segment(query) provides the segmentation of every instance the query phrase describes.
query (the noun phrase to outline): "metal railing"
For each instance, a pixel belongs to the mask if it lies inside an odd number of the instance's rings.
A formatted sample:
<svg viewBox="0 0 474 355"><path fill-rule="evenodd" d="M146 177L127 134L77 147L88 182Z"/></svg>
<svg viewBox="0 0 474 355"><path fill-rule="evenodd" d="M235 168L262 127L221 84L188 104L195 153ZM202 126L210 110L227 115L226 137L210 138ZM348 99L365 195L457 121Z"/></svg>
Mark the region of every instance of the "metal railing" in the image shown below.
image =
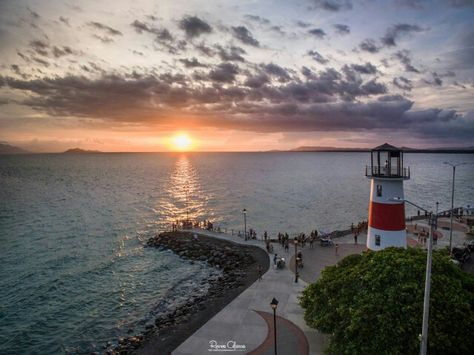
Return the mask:
<svg viewBox="0 0 474 355"><path fill-rule="evenodd" d="M395 178L399 178L410 179L410 168L408 167L400 169L399 167L394 167L388 168L388 167L373 165L375 166L366 166L366 172L365 172L367 177L374 177Z"/></svg>

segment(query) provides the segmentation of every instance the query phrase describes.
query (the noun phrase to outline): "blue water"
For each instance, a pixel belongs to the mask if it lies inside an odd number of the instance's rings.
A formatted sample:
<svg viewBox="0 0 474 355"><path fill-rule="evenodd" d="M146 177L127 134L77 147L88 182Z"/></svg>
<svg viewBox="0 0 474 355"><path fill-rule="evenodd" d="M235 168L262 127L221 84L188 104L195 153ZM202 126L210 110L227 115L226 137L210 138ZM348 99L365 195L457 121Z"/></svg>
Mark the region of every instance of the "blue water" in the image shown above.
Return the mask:
<svg viewBox="0 0 474 355"><path fill-rule="evenodd" d="M191 154L128 154L0 156L0 354L46 353L84 353L96 349L100 351L105 342L141 331L153 318L150 312L184 301L186 294L200 292L200 281L216 274L203 263L189 264L170 253L142 247L149 237L168 228L174 219L185 218L187 209L190 218L210 219L222 228L243 229L242 209L246 207L248 226L260 233L266 230L272 234L278 231L293 233L314 229L329 230L347 228L351 223L367 218L369 182L364 175L369 153L195 153ZM471 163L456 169L456 205L474 204L474 155L406 154L404 163L411 166L412 179L405 182L405 197L430 209L439 201L441 209L450 207L452 169L442 161Z"/></svg>

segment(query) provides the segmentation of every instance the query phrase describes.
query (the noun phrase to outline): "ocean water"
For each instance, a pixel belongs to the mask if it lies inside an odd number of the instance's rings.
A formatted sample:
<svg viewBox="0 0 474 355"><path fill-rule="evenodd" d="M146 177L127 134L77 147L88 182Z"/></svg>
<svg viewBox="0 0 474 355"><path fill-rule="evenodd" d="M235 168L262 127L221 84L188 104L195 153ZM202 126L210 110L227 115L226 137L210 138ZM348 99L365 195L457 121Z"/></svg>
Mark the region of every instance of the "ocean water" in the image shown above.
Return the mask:
<svg viewBox="0 0 474 355"><path fill-rule="evenodd" d="M184 300L187 292L199 292L199 282L216 272L202 263L189 264L170 253L142 247L147 239L160 231L168 229L174 220L186 217L211 220L223 229L243 230L242 208L247 208L247 227L256 229L260 235L265 229L272 235L279 231L291 233L307 232L313 229L324 231L347 228L350 224L367 218L369 181L364 175L371 156L367 153L159 153L155 154L109 154L75 155L48 154L0 157L0 354L48 353L87 353L123 336L141 331L154 318L150 311L158 312ZM405 166L411 166L412 178L405 182L405 197L429 209L438 201L442 210L450 207L452 169L444 161L470 163L456 169L456 205L474 205L474 155L405 154ZM408 213L415 214L416 210L408 209Z"/></svg>

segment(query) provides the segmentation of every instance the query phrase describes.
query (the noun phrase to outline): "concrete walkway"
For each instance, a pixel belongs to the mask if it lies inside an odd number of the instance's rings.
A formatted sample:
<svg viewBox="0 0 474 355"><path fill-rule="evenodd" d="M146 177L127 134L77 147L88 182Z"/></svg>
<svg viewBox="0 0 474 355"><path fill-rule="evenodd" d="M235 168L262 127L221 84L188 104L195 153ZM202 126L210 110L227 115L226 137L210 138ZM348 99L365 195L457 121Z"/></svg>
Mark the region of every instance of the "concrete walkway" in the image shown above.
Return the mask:
<svg viewBox="0 0 474 355"><path fill-rule="evenodd" d="M237 352L247 353L259 348L269 337L269 327L263 316L255 311L272 313L270 303L275 297L278 301L277 315L292 323L305 334L309 347L309 354L322 354L326 341L325 336L306 326L303 317L303 310L298 303L298 296L307 284L302 279L296 284L294 280L294 274L289 270L288 266L284 269L275 269L272 259L270 269L263 276L262 281L257 281L242 293L180 345L173 353L177 355L196 355L213 353L211 345L238 345L245 346L245 348L236 348ZM245 241L241 238L226 234L210 232L198 229L190 231L240 244L257 246L264 248L263 242L254 240ZM288 264L294 250L286 253L278 243L273 243L274 252L284 257ZM283 345L278 353L282 355L294 355L302 352L297 349L289 349ZM290 333L284 331L277 334L277 339L283 341ZM266 347L261 353L267 353L270 348ZM280 328L280 320L277 324L277 332ZM221 348L219 353L226 351ZM287 327L293 325L285 323ZM282 325L281 329L285 329Z"/></svg>

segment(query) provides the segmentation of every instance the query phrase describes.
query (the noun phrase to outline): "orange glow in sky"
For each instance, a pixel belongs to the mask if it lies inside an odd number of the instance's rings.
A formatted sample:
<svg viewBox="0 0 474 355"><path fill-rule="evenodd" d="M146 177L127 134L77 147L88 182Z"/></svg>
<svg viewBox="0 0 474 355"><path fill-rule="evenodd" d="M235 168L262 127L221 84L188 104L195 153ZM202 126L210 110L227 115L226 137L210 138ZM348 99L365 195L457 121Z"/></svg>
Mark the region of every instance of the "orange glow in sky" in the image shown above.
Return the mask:
<svg viewBox="0 0 474 355"><path fill-rule="evenodd" d="M193 143L192 139L186 134L184 133L179 133L172 137L170 147L171 150L180 151L188 151L192 149Z"/></svg>

